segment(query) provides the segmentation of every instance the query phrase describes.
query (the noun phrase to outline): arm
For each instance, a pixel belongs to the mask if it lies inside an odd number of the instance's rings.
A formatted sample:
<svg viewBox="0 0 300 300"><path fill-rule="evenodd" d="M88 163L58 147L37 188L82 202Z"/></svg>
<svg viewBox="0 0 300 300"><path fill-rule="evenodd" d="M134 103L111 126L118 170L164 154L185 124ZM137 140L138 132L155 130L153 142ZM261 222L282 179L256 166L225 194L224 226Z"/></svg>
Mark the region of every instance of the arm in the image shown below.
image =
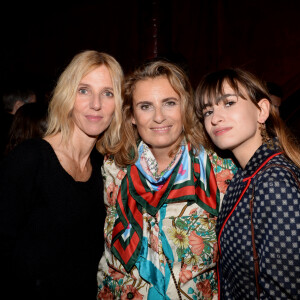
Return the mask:
<svg viewBox="0 0 300 300"><path fill-rule="evenodd" d="M105 245L105 252L101 259L99 264L97 278L99 290L97 295L101 298L108 294L113 297L113 293L118 293L117 288L119 285L119 280L124 278L126 273L121 264L112 254L110 250L111 246L112 234L115 221L117 216L116 207L116 202L121 182L125 175L126 169L122 169L116 166L113 160L112 160L105 156L103 167L102 165L102 172L104 183L104 200L107 211L104 227Z"/></svg>
<svg viewBox="0 0 300 300"><path fill-rule="evenodd" d="M256 236L255 241L259 257L259 266L260 270L259 283L262 288L261 298L264 299L276 296L283 299L296 299L300 288L300 257L299 253L300 245L300 192L295 181L292 178L288 171L281 170L283 175L280 178L271 176L271 173L266 172L265 181L260 183L256 188L254 204L254 214L255 232Z"/></svg>

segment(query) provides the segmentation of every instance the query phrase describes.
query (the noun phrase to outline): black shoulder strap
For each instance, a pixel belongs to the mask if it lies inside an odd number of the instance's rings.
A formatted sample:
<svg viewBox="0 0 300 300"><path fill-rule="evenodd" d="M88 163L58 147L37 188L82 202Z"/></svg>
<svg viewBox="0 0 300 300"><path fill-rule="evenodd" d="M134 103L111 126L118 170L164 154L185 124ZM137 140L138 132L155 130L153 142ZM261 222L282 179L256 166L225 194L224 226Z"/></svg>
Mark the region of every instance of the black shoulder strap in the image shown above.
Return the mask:
<svg viewBox="0 0 300 300"><path fill-rule="evenodd" d="M255 278L257 294L258 299L260 299L260 288L258 279L259 273L259 258L256 250L255 241L255 235L253 221L253 205L255 189L255 183L257 179L256 177L256 179L253 183L252 196L250 200L250 208L251 226L252 242L253 254L254 266L255 274ZM270 164L260 171L259 173L263 173L266 170L272 167L279 167L285 169L289 172L290 172L293 177L299 188L300 190L300 182L293 170L292 170L288 167L284 165L278 164Z"/></svg>

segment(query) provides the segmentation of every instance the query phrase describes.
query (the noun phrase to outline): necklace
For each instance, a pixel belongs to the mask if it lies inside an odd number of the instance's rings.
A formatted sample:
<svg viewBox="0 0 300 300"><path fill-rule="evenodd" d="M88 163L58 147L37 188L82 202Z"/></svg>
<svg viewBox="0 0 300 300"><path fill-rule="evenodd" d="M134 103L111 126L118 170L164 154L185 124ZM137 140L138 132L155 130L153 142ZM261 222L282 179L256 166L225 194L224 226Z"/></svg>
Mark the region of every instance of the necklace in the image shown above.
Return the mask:
<svg viewBox="0 0 300 300"><path fill-rule="evenodd" d="M172 278L177 291L178 297L179 295L179 300L182 300L181 294L177 281L176 283L176 279L169 259L164 252L163 248L162 251L162 252L165 258L171 273ZM159 227L158 222L156 216L154 216L155 222L158 227Z"/></svg>

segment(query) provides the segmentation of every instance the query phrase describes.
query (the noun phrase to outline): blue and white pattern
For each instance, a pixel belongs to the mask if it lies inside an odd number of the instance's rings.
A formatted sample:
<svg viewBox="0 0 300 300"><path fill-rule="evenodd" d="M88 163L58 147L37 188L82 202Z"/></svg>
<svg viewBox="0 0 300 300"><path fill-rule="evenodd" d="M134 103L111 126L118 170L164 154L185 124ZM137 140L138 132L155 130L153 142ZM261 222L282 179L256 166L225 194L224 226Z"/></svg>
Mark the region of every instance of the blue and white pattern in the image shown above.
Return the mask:
<svg viewBox="0 0 300 300"><path fill-rule="evenodd" d="M138 147L139 158L135 164L138 169L146 179L148 183L150 188L155 191L159 190L162 184L164 184L172 174L174 168L181 157L181 164L176 178L174 184L179 184L191 179L192 174L186 170L191 170L191 161L188 146L184 140L175 157L175 158L161 176L154 178L154 174L157 174L157 163L151 151L147 145L142 141L141 141ZM206 169L207 161L207 153L201 145L201 150L197 157L199 161L200 173L200 180L204 186L205 190L207 187ZM148 160L142 163L144 159ZM149 167L150 164L153 167Z"/></svg>
<svg viewBox="0 0 300 300"><path fill-rule="evenodd" d="M220 268L222 299L256 299L256 293L251 235L250 208L249 204L253 188L253 182L255 181L255 192L253 212L253 219L255 230L255 243L259 258L259 266L260 270L259 281L261 289L260 299L300 299L300 191L290 172L282 167L273 166L255 176L245 194L222 230L220 241L221 251ZM246 185L243 179L252 175L267 158L279 151L268 149L266 145L262 145L248 163L244 170L240 170L236 173L229 186L223 201L222 207L217 224L218 233L226 219ZM286 166L295 172L298 178L300 177L300 170L282 155L278 155L270 160L266 166L273 164L278 164Z"/></svg>

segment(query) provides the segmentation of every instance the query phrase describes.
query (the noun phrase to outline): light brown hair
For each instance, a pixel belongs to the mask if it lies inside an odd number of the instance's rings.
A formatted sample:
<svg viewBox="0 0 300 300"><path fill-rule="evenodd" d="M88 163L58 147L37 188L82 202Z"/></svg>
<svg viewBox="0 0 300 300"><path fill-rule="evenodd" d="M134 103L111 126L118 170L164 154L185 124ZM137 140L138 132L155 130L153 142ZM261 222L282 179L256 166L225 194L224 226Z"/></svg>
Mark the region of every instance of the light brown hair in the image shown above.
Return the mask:
<svg viewBox="0 0 300 300"><path fill-rule="evenodd" d="M196 152L200 150L200 146L203 140L203 128L200 122L198 121L194 111L194 105L193 90L187 77L183 70L175 64L161 60L145 63L126 77L122 90L123 104L122 110L123 116L123 121L121 131L122 141L116 149L114 157L117 164L122 166L133 164L138 159L137 143L140 138L136 126L132 124L133 110L133 95L137 82L144 80L151 79L163 76L163 77L167 78L175 92L179 95L180 100L182 121L184 128L182 136L169 154L171 156L175 154L179 147L183 137L191 144L191 146Z"/></svg>

